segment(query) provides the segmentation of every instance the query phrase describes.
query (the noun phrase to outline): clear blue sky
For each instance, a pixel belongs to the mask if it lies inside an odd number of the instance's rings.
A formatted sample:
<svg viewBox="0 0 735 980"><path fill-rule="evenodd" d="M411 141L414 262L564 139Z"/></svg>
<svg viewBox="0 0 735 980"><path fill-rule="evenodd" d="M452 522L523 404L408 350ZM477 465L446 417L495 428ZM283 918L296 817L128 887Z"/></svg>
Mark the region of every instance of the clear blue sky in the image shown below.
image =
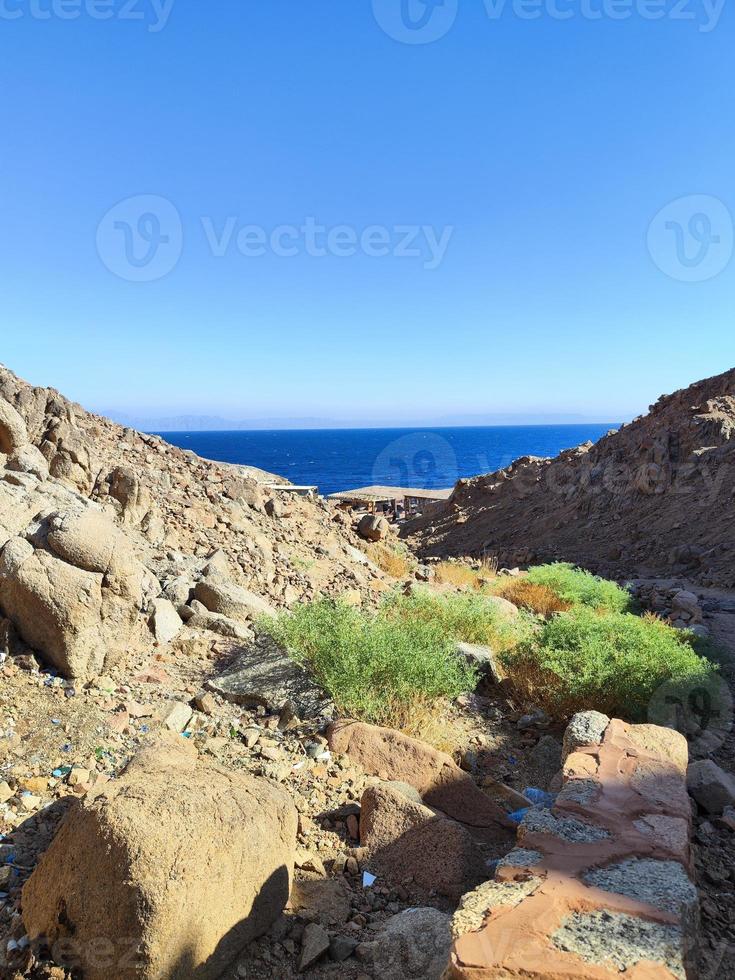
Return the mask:
<svg viewBox="0 0 735 980"><path fill-rule="evenodd" d="M390 36L401 0L320 0L175 0L165 25L152 0L133 0L145 20L128 19L119 0L39 0L0 0L2 343L0 361L35 383L50 384L94 408L253 416L418 417L458 412L543 410L617 419L642 411L657 395L732 366L735 261L729 261L729 232L715 203L709 230L721 239L703 266L689 260L681 269L704 268L705 281L688 282L659 269L647 245L648 224L667 203L704 194L735 215L735 137L732 77L735 11L728 5L715 25L705 3L687 0L693 19L646 20L635 0L626 19L588 19L579 0L556 0L574 16L561 22L544 0L535 19L524 19L509 6L493 20L482 0L460 0L453 26L432 43L407 44ZM327 228L382 226L394 251L398 225L451 229L450 244L434 269L424 239L422 257L313 255L298 241L296 256L243 256L232 242L219 257L207 240L226 226L299 227L311 216ZM183 231L181 254L169 274L146 283L120 277L115 248L136 225L124 209L101 222L117 202L141 195L163 197L179 212ZM686 200L652 240L658 263L670 272L677 224L687 232ZM113 20L96 19L109 3Z"/></svg>

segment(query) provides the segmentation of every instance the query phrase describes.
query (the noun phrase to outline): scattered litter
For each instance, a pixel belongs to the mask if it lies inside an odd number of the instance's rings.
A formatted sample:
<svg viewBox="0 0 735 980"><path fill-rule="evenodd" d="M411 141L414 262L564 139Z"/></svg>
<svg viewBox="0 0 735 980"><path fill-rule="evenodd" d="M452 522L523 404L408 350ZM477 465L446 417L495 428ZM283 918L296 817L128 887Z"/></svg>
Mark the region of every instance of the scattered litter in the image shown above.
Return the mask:
<svg viewBox="0 0 735 980"><path fill-rule="evenodd" d="M52 720L51 718L51 723L56 726L61 724L61 720L59 719L53 718Z"/></svg>
<svg viewBox="0 0 735 980"><path fill-rule="evenodd" d="M550 808L554 805L556 798L555 794L550 793L534 787L530 787L523 790L523 795L536 807Z"/></svg>
<svg viewBox="0 0 735 980"><path fill-rule="evenodd" d="M376 881L378 877L364 870L363 874L362 881L363 888L368 888L372 886Z"/></svg>
<svg viewBox="0 0 735 980"><path fill-rule="evenodd" d="M532 808L527 806L526 808L522 808L507 814L508 818L516 824L520 824L523 818Z"/></svg>

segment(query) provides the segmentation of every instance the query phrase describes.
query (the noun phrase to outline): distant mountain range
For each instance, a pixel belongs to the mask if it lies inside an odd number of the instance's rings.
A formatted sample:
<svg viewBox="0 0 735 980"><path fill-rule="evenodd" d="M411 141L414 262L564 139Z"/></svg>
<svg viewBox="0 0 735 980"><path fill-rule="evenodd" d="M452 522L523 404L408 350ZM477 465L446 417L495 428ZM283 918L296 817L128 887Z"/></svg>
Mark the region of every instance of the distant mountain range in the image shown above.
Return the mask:
<svg viewBox="0 0 735 980"><path fill-rule="evenodd" d="M239 420L234 420L219 416L193 415L160 416L148 415L133 415L104 408L100 413L123 425L145 432L183 432L265 430L349 429L372 428L423 428L477 426L526 425L575 425L610 422L610 418L575 414L528 412L520 413L457 414L419 419L367 419L351 420L316 417L273 417Z"/></svg>

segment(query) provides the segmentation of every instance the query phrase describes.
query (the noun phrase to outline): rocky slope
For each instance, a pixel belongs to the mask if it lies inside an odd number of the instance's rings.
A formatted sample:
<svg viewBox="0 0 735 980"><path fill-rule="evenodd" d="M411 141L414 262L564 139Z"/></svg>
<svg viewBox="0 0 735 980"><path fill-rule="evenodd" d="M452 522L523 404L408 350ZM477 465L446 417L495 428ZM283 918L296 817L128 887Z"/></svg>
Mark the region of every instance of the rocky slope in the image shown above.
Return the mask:
<svg viewBox="0 0 735 980"><path fill-rule="evenodd" d="M127 652L172 639L184 627L210 630L238 639L248 639L250 622L258 613L322 594L354 592L356 601L380 588L382 576L359 549L348 518L331 512L324 504L266 488L261 472L212 462L89 413L50 389L32 387L0 366L0 610L4 616L0 648L16 654L23 643L66 676L86 678L100 674Z"/></svg>
<svg viewBox="0 0 735 980"><path fill-rule="evenodd" d="M610 576L683 574L704 585L731 587L735 582L735 543L731 531L735 517L735 369L659 399L646 415L603 437L598 443L579 446L551 459L523 457L506 469L458 483L450 499L407 527L405 533L423 556L496 556L502 564L523 564L563 558Z"/></svg>

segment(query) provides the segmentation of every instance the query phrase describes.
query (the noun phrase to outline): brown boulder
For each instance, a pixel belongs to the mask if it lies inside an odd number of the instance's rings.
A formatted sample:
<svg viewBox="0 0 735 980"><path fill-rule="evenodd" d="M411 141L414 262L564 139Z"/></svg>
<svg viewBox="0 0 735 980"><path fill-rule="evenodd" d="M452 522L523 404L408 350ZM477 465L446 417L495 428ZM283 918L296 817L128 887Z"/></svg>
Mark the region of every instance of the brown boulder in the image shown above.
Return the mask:
<svg viewBox="0 0 735 980"><path fill-rule="evenodd" d="M371 871L396 882L411 877L421 887L456 899L474 887L483 879L484 864L482 855L469 833L461 824L426 806L411 799L390 784L368 786L361 798L360 843L369 850L369 866Z"/></svg>
<svg viewBox="0 0 735 980"><path fill-rule="evenodd" d="M335 753L348 755L368 773L384 779L406 782L417 789L426 803L439 809L449 816L465 824L476 827L503 829L509 837L515 828L503 810L479 789L470 776L456 765L450 756L428 745L394 730L357 722L344 721L333 724L328 731L329 748Z"/></svg>
<svg viewBox="0 0 735 980"><path fill-rule="evenodd" d="M376 542L384 539L390 534L390 526L385 518L368 514L362 517L357 526L357 532L360 537L371 542Z"/></svg>
<svg viewBox="0 0 735 980"><path fill-rule="evenodd" d="M48 520L47 549L37 548L23 537L10 538L0 555L0 604L26 643L46 657L64 676L83 679L94 676L109 668L129 646L141 624L139 614L142 603L146 570L134 557L123 535L101 512L89 509L80 513L72 511L51 515Z"/></svg>
<svg viewBox="0 0 735 980"><path fill-rule="evenodd" d="M195 590L195 598L201 602L210 612L219 614L240 622L246 622L256 618L260 615L275 615L275 610L267 600L232 582L217 576L200 580L197 584Z"/></svg>
<svg viewBox="0 0 735 980"><path fill-rule="evenodd" d="M23 921L31 941L48 945L54 958L83 972L86 980L153 980L165 977L171 980L215 980L252 939L264 933L281 913L289 896L298 816L286 792L269 782L230 772L197 758L196 748L178 735L162 735L137 755L119 779L105 785L100 795L73 808L22 892Z"/></svg>

